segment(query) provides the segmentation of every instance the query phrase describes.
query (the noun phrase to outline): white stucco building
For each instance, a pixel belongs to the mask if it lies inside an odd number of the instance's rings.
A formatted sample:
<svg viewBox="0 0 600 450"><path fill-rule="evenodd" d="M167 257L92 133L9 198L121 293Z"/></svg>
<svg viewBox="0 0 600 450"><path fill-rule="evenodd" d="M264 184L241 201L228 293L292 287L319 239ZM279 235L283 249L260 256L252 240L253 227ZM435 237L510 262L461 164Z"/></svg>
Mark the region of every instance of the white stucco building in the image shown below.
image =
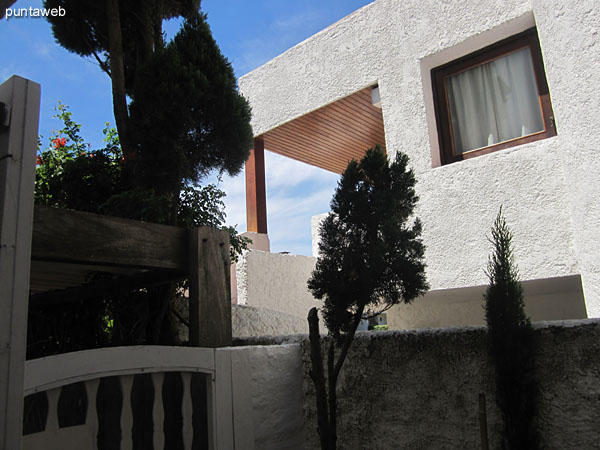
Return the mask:
<svg viewBox="0 0 600 450"><path fill-rule="evenodd" d="M481 297L487 278L484 272L490 247L486 236L501 205L513 232L516 258L525 287L529 312L534 320L600 317L600 160L600 135L595 132L600 114L600 11L595 1L521 0L405 0L377 0L310 38L240 79L240 90L251 102L256 147L247 165L248 231L266 233L263 148L339 173L350 159L377 143L383 145L392 156L398 149L408 154L418 180L419 216L423 220L430 293L421 301L387 315L391 327L411 327L482 323ZM378 85L381 109L372 105L371 90ZM494 132L487 130L490 121L496 123Z"/></svg>

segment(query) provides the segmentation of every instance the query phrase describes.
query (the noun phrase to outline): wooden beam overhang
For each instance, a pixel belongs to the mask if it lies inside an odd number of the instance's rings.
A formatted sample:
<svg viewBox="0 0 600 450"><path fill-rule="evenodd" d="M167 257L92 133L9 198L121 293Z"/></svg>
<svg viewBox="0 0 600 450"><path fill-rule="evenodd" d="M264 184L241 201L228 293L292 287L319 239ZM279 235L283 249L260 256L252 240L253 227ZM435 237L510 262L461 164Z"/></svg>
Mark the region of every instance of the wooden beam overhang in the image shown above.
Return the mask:
<svg viewBox="0 0 600 450"><path fill-rule="evenodd" d="M264 152L265 149L308 164L341 174L352 159L360 160L367 149L379 145L385 149L385 137L382 110L372 104L371 92L374 87L368 87L348 96L279 126L255 138L254 145L245 167L246 189L247 231L267 234L267 228Z"/></svg>
<svg viewBox="0 0 600 450"><path fill-rule="evenodd" d="M342 173L351 159L360 160L367 149L371 148L378 144L385 149L385 137L382 110L373 105L371 96L372 86L357 92L279 126L257 137L263 140L265 149L299 161L337 173Z"/></svg>
<svg viewBox="0 0 600 450"><path fill-rule="evenodd" d="M253 148L250 153L250 156L245 165L246 189L247 230L253 232L258 233L267 234L266 192L264 154L264 144L263 140L259 138L255 138Z"/></svg>

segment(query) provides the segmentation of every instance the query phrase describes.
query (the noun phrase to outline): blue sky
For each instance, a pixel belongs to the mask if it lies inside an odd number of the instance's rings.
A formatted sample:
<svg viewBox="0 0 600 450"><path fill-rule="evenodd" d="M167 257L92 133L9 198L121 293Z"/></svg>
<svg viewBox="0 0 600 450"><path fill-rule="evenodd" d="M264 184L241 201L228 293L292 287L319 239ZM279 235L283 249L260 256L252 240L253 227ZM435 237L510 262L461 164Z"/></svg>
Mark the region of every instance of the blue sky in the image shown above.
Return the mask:
<svg viewBox="0 0 600 450"><path fill-rule="evenodd" d="M76 121L83 124L82 135L95 146L101 146L101 131L107 121L114 125L110 81L94 61L71 54L55 43L48 23L44 19L18 18L0 21L0 83L14 73L42 84L42 101L40 115L40 132L46 144L52 130L62 127L53 117L53 109L59 100L70 107ZM206 12L213 34L223 53L231 62L238 78L373 0L202 0L202 10ZM292 253L311 255L310 216L328 211L330 199L338 179L337 175L267 152L266 157L268 229L273 252L287 251ZM237 226L238 231L246 231L244 174L234 178L224 177L219 186L227 192L226 207L228 223ZM41 7L42 0L18 0L13 8ZM178 28L178 23L168 23L164 28L171 36Z"/></svg>

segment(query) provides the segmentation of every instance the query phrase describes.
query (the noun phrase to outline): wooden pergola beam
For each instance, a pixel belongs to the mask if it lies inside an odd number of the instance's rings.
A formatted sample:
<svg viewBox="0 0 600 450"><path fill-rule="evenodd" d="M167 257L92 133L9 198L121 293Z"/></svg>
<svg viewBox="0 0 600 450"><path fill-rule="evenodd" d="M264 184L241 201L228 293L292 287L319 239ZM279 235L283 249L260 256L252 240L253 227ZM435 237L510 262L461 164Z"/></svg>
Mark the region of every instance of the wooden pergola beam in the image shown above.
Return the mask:
<svg viewBox="0 0 600 450"><path fill-rule="evenodd" d="M32 296L33 305L40 306L50 303L80 300L180 279L187 276L189 280L189 309L190 343L195 346L206 347L221 347L231 345L232 337L231 321L229 235L228 231L209 227L188 229L80 212L36 206L34 216L32 259L44 261L55 261L89 266L92 272L94 267L111 268L131 267L148 271L126 277L69 288L58 292L43 293Z"/></svg>
<svg viewBox="0 0 600 450"><path fill-rule="evenodd" d="M264 144L262 138L255 138L253 148L250 152L250 156L245 165L246 187L247 230L253 232L267 234L266 190L265 183Z"/></svg>
<svg viewBox="0 0 600 450"><path fill-rule="evenodd" d="M191 346L208 347L212 348L232 345L232 338L230 277L229 232L207 227L199 227L189 231L190 251L189 300L189 337ZM205 264L209 260L214 264Z"/></svg>
<svg viewBox="0 0 600 450"><path fill-rule="evenodd" d="M170 269L188 271L187 230L181 228L83 212L65 210L40 206L35 206L34 217L31 260L56 261L83 264L145 268L146 269Z"/></svg>

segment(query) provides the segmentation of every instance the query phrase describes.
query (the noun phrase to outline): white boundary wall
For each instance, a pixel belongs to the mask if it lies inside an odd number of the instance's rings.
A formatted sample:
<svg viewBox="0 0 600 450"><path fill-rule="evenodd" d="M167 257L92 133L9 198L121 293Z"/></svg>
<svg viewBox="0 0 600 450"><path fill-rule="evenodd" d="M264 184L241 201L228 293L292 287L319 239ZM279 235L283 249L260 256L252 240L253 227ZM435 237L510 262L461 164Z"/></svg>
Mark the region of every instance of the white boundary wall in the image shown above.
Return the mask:
<svg viewBox="0 0 600 450"><path fill-rule="evenodd" d="M316 258L308 256L270 253L256 250L250 250L243 253L237 264L237 298L238 304L277 311L306 320L309 310L314 306L319 306L321 302L316 301L308 289L307 284L316 263Z"/></svg>
<svg viewBox="0 0 600 450"><path fill-rule="evenodd" d="M435 0L377 0L291 49L240 79L240 90L250 101L253 111L252 126L257 136L284 123L375 83L379 84L388 151L402 150L408 154L417 177L420 200L418 215L423 220L429 281L433 290L485 285L487 281L484 271L490 247L486 237L501 204L514 235L514 244L522 278L532 280L581 274L588 316L600 316L600 248L597 232L600 227L600 159L596 156L600 143L596 120L600 115L600 47L600 11L594 0L576 0L567 3L556 0L454 0L446 2ZM437 168L439 153L431 90L430 69L532 27L537 26L558 133L555 137Z"/></svg>

